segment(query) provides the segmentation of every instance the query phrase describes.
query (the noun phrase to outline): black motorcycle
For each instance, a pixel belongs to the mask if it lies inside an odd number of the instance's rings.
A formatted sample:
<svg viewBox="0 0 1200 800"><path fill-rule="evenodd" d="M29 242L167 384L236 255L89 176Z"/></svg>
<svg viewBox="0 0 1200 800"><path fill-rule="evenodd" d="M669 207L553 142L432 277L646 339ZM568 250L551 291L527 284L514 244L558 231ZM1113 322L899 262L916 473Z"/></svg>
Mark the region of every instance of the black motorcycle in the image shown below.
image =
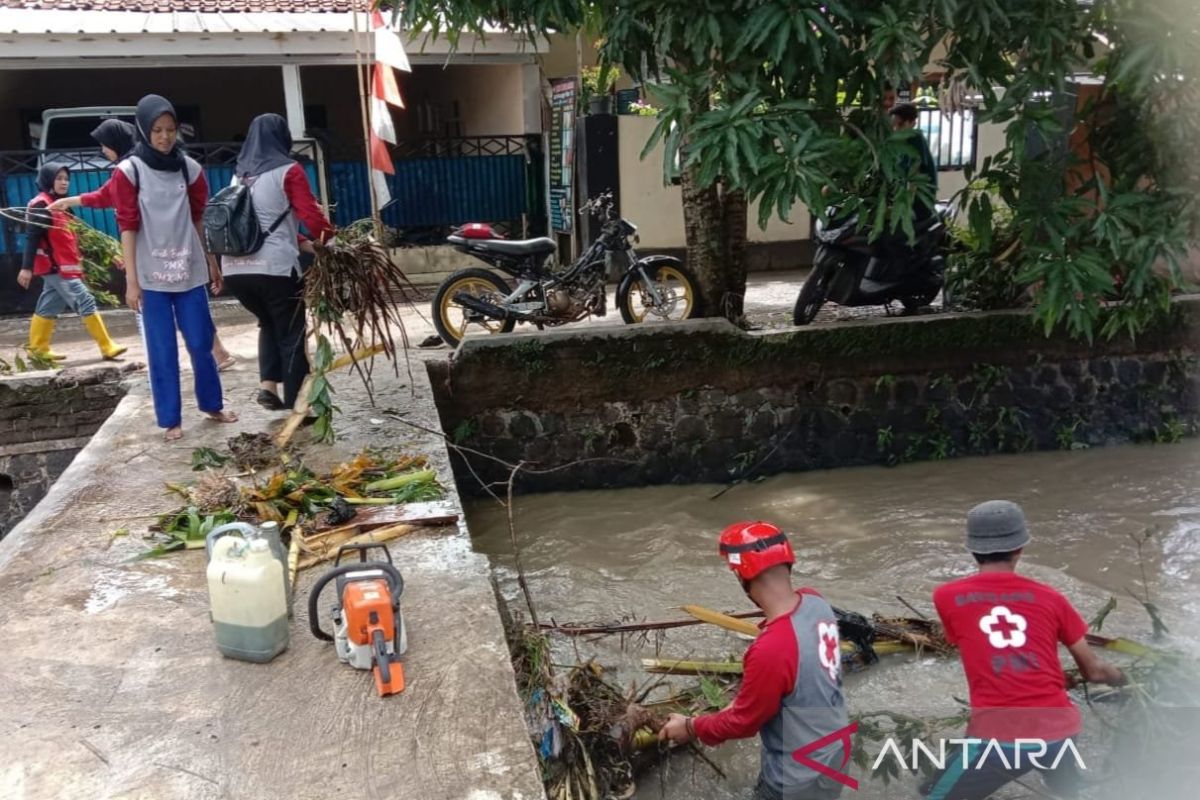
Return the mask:
<svg viewBox="0 0 1200 800"><path fill-rule="evenodd" d="M897 237L885 237L873 243L868 241L869 230L860 227L857 214L838 218L835 213L828 224L817 221L815 236L817 244L813 269L801 289L794 308L794 325L808 325L827 301L850 307L888 304L898 300L908 312L912 312L931 303L944 286L946 237L950 206L938 203L933 214L915 225L915 242L911 245Z"/></svg>
<svg viewBox="0 0 1200 800"><path fill-rule="evenodd" d="M494 333L511 332L518 322L536 325L539 329L578 321L590 316L605 316L607 303L606 280L610 269L621 274L615 300L625 323L632 324L653 320L685 320L697 315L699 298L696 281L678 259L659 255L638 258L632 244L637 230L633 224L614 215L609 199L599 198L585 207L605 220L598 235L576 262L556 272L552 267L556 246L552 239L508 240L499 236L489 225L474 223L457 228L447 240L450 245L513 277L518 283L513 288L497 273L481 268L467 268L451 274L438 288L432 302L433 322L442 339L453 348L473 329Z"/></svg>

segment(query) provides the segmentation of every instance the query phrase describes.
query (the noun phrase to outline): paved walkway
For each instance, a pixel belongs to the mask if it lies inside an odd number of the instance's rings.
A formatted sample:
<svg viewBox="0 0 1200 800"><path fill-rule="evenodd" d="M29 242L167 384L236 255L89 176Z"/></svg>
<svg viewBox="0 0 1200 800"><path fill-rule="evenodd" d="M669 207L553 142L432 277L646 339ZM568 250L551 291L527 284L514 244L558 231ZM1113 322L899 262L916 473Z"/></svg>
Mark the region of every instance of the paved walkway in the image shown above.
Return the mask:
<svg viewBox="0 0 1200 800"><path fill-rule="evenodd" d="M336 797L400 800L530 800L544 796L518 698L485 556L473 552L465 525L413 534L391 546L407 582L403 601L409 634L405 693L385 699L377 698L370 675L339 663L331 646L310 636L304 609L307 589L322 570L302 572L289 650L267 666L223 659L213 647L201 550L136 563L128 560L146 547L142 537L155 516L179 503L164 492L164 481L189 482L192 447L217 447L237 432L271 430L283 421L249 402L256 389L255 327L234 309L220 310L222 336L242 361L224 376L227 397L242 419L231 426L203 421L185 392L185 439L168 445L157 435L145 379L134 375L130 394L33 513L0 544L0 796L8 800L216 800L327 800ZM337 400L345 412L336 425L345 437L331 448L314 446L306 456L310 464L335 464L369 443L428 453L458 505L442 440L418 433L368 405L361 387L347 376L337 380ZM376 370L381 405L425 426L438 426L424 369L414 362L412 379ZM68 323L59 342L78 365L93 351L90 342L72 337ZM137 336L119 313L109 327L126 343Z"/></svg>

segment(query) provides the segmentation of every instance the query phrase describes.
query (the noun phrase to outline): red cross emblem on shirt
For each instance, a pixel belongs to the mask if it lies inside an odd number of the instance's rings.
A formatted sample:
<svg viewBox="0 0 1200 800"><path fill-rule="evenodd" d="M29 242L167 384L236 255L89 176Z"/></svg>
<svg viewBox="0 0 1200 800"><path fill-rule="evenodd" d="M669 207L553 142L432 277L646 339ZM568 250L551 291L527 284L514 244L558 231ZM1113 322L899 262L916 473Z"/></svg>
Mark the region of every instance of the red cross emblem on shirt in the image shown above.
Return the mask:
<svg viewBox="0 0 1200 800"><path fill-rule="evenodd" d="M831 680L836 681L840 668L840 651L838 639L838 631L836 623L820 622L818 626L818 654L821 665L827 672Z"/></svg>
<svg viewBox="0 0 1200 800"><path fill-rule="evenodd" d="M826 660L831 661L836 657L838 649L838 643L836 637L830 636L825 636L822 640L822 646L825 651Z"/></svg>
<svg viewBox="0 0 1200 800"><path fill-rule="evenodd" d="M1026 634L1027 620L1022 615L1014 613L1004 606L996 606L991 609L990 613L982 617L979 622L980 629L988 638L990 644L997 649L1023 647L1027 640Z"/></svg>

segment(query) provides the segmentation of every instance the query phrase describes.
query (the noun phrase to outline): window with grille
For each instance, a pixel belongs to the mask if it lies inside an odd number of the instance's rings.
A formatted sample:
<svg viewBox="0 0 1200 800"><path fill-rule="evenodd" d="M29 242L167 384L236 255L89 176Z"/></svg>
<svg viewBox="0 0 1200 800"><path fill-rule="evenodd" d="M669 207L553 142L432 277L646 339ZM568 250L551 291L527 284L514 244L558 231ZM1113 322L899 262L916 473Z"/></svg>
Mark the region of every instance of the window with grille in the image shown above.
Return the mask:
<svg viewBox="0 0 1200 800"><path fill-rule="evenodd" d="M921 105L918 109L918 127L925 136L939 171L952 171L961 170L976 163L978 129L974 109L967 109L951 114L943 114L937 106Z"/></svg>

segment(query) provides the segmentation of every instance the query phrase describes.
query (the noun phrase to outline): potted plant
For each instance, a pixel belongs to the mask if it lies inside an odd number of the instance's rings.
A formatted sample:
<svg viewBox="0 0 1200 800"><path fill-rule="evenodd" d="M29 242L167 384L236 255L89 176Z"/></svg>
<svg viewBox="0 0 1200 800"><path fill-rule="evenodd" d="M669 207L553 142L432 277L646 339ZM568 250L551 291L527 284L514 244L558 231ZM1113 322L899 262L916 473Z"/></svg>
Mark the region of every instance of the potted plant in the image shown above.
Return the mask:
<svg viewBox="0 0 1200 800"><path fill-rule="evenodd" d="M611 65L605 64L597 67L584 68L581 77L582 96L587 108L588 114L596 115L613 114L613 92L620 72Z"/></svg>
<svg viewBox="0 0 1200 800"><path fill-rule="evenodd" d="M652 105L644 100L640 99L632 102L629 106L629 114L636 116L656 117L660 111L656 106Z"/></svg>

